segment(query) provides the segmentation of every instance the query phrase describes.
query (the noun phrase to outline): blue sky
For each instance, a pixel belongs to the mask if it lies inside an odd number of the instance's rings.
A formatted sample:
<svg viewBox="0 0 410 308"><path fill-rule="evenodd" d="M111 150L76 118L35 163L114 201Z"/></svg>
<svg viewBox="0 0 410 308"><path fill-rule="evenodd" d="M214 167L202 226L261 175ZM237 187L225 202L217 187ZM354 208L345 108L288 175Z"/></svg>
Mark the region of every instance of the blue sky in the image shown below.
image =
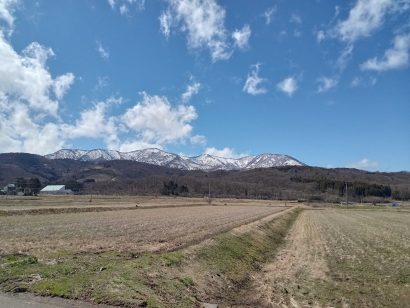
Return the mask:
<svg viewBox="0 0 410 308"><path fill-rule="evenodd" d="M153 147L187 155L206 153L231 157L269 152L288 154L310 165L329 167L355 167L363 169L389 171L410 170L410 0L295 1L181 0L146 1L138 0L30 1L0 0L0 152L50 153L62 148L104 148L127 151Z"/></svg>

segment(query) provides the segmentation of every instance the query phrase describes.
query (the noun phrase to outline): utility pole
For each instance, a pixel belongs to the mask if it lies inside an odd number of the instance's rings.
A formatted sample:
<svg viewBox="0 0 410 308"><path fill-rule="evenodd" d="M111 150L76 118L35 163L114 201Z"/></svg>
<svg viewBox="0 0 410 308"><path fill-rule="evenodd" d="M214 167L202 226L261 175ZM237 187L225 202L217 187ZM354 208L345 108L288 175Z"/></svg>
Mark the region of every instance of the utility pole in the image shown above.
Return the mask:
<svg viewBox="0 0 410 308"><path fill-rule="evenodd" d="M210 182L208 185L208 204L210 205L212 201L211 200L211 193Z"/></svg>
<svg viewBox="0 0 410 308"><path fill-rule="evenodd" d="M348 206L348 184L349 183L345 182L345 186L346 198L346 206Z"/></svg>

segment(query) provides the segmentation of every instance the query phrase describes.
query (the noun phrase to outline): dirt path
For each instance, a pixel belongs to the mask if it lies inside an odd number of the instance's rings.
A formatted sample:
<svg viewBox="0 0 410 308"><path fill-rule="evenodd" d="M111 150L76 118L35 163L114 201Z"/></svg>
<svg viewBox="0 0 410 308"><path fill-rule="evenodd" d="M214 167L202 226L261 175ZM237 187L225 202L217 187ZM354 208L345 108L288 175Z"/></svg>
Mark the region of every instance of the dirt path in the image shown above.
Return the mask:
<svg viewBox="0 0 410 308"><path fill-rule="evenodd" d="M320 228L311 217L315 214L313 210L304 210L299 216L286 239L286 246L278 254L275 259L264 267L261 272L253 276L253 281L257 295L254 301L265 307L301 307L305 305L314 306L315 302L298 303L294 295L299 293L306 294L310 292L306 285L305 281L313 279L325 280L328 269L325 259L325 245L321 236Z"/></svg>

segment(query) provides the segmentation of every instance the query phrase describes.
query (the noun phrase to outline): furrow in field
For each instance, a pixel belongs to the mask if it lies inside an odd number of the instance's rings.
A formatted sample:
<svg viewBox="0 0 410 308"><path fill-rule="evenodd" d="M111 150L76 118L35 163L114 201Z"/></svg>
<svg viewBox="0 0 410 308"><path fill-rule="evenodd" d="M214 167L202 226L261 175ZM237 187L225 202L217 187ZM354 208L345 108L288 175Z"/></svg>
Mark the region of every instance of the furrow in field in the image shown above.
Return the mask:
<svg viewBox="0 0 410 308"><path fill-rule="evenodd" d="M175 208L145 209L140 211L129 210L105 212L73 213L54 215L32 215L0 217L0 253L11 253L20 252L38 255L60 250L77 251L85 251L128 250L136 252L173 249L205 238L286 209L282 207L259 206L255 205L243 206L210 206Z"/></svg>

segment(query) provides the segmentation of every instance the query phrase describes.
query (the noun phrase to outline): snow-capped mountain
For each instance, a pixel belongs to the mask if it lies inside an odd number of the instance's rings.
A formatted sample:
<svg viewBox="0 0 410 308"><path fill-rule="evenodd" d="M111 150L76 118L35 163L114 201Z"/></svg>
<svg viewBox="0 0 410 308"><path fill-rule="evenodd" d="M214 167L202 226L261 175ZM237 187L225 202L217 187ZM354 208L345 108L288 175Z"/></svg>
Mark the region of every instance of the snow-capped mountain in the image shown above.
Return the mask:
<svg viewBox="0 0 410 308"><path fill-rule="evenodd" d="M51 159L69 159L85 161L129 160L161 166L186 170L203 170L207 171L218 170L239 170L287 166L303 166L304 164L290 156L279 154L262 154L254 156L247 156L239 158L228 158L220 157L208 154L204 154L193 157L186 157L156 149L147 149L128 152L121 152L113 150L105 150L101 149L89 150L63 149L44 157Z"/></svg>

